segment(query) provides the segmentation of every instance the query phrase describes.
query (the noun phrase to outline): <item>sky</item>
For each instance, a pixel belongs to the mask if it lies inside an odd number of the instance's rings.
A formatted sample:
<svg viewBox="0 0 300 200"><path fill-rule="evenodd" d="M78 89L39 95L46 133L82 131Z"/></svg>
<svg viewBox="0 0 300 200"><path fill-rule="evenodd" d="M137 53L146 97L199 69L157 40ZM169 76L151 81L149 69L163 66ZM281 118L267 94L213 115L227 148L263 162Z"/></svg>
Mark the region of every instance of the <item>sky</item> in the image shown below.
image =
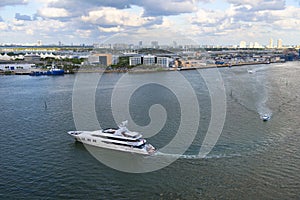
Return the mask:
<svg viewBox="0 0 300 200"><path fill-rule="evenodd" d="M257 42L263 45L268 45L271 37L275 44L278 39L282 40L284 45L300 45L300 0L0 0L0 44L35 44L39 40L44 44L56 44L60 42L65 45L76 44L115 43L129 43L136 44L140 41L147 45L152 41L157 41L161 44L172 44L174 40L179 44L222 45L237 45L242 41L249 43Z"/></svg>

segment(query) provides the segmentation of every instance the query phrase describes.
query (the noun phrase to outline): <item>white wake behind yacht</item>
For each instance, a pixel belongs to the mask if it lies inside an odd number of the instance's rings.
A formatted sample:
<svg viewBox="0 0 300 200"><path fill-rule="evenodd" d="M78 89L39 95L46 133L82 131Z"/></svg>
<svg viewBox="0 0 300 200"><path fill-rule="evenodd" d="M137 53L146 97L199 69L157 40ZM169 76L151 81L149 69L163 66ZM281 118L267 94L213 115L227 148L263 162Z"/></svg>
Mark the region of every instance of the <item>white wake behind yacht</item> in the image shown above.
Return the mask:
<svg viewBox="0 0 300 200"><path fill-rule="evenodd" d="M156 149L150 144L146 143L146 140L142 138L142 134L137 132L129 131L126 127L128 122L124 121L119 125L119 129L111 129L113 128L103 130L89 131L69 131L68 134L75 138L75 140L84 144L90 145L103 148L116 150L125 152L129 152L139 154L146 155L150 155L156 152Z"/></svg>

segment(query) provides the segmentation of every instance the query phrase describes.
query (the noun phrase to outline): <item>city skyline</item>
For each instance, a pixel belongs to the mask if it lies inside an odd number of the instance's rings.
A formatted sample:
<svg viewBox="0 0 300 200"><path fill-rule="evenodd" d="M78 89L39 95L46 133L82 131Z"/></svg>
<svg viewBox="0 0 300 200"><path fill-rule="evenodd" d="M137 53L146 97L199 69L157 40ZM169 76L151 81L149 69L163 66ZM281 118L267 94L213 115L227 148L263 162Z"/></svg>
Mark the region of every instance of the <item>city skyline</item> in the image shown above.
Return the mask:
<svg viewBox="0 0 300 200"><path fill-rule="evenodd" d="M69 0L60 1L56 0L2 0L0 4L0 44L16 43L21 44L32 44L40 42L40 44L56 44L60 42L64 44L86 44L123 42L137 44L142 40L145 45L157 40L159 44L170 44L175 40L178 44L237 45L242 41L254 41L268 46L270 38L280 38L286 44L300 45L300 40L297 36L300 29L300 14L299 1L293 0L240 0L192 0L180 1L174 0L160 1L154 0L136 1L120 0L110 1L106 0L100 1L91 1Z"/></svg>

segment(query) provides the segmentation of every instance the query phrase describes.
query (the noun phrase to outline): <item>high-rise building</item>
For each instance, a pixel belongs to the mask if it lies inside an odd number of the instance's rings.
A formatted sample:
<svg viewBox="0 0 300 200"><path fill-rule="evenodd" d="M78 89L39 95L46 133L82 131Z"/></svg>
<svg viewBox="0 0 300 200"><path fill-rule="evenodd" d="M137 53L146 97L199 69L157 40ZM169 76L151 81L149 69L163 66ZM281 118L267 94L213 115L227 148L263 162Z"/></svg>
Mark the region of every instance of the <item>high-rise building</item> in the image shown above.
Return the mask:
<svg viewBox="0 0 300 200"><path fill-rule="evenodd" d="M159 47L158 42L159 41L152 41L151 44L152 48L158 48Z"/></svg>
<svg viewBox="0 0 300 200"><path fill-rule="evenodd" d="M283 40L279 39L277 41L277 48L280 48L278 49L282 48L282 41Z"/></svg>
<svg viewBox="0 0 300 200"><path fill-rule="evenodd" d="M261 48L262 46L257 42L254 43L254 48Z"/></svg>
<svg viewBox="0 0 300 200"><path fill-rule="evenodd" d="M141 41L139 41L139 48L142 48L143 46L143 42Z"/></svg>
<svg viewBox="0 0 300 200"><path fill-rule="evenodd" d="M129 48L129 44L123 43L117 43L113 44L113 49L120 50L128 49Z"/></svg>
<svg viewBox="0 0 300 200"><path fill-rule="evenodd" d="M42 46L42 41L40 40L37 41L37 46Z"/></svg>
<svg viewBox="0 0 300 200"><path fill-rule="evenodd" d="M247 45L246 41L241 41L239 47L240 48L246 48L247 46Z"/></svg>
<svg viewBox="0 0 300 200"><path fill-rule="evenodd" d="M249 44L249 48L254 48L254 46L253 42L250 42Z"/></svg>
<svg viewBox="0 0 300 200"><path fill-rule="evenodd" d="M272 48L273 48L273 38L270 38L269 42L269 46L267 47Z"/></svg>
<svg viewBox="0 0 300 200"><path fill-rule="evenodd" d="M177 42L175 41L173 41L173 48L177 48Z"/></svg>

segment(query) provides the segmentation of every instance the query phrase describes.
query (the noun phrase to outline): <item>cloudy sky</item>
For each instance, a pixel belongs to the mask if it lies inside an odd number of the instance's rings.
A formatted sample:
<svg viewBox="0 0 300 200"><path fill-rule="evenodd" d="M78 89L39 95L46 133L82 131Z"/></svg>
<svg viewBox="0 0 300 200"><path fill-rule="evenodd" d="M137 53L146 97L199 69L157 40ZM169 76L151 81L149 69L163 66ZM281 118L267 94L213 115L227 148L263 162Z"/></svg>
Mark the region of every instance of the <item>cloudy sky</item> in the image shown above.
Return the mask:
<svg viewBox="0 0 300 200"><path fill-rule="evenodd" d="M82 44L126 42L136 44L141 40L146 44L156 39L161 44L171 44L174 40L178 43L205 44L217 44L222 45L239 44L241 40L248 42L258 42L266 46L272 37L275 42L279 38L283 40L283 44L300 44L300 0L0 0L0 43L36 43L39 39L44 44L56 44L60 41L64 44Z"/></svg>

